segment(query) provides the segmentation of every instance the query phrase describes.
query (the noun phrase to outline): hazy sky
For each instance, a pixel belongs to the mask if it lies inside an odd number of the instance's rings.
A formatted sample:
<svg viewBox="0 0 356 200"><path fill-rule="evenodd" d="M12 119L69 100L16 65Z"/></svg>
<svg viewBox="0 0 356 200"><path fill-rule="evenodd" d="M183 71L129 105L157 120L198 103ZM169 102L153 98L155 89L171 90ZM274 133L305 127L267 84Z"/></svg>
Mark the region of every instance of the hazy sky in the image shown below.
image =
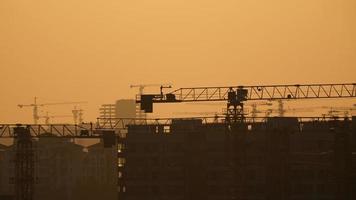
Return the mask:
<svg viewBox="0 0 356 200"><path fill-rule="evenodd" d="M134 97L135 90L129 88L129 84L144 83L173 83L175 87L194 86L237 85L281 83L301 83L356 82L356 0L248 0L131 0L127 1L111 0L37 0L33 1L21 0L1 0L0 5L0 85L2 94L0 100L0 122L32 122L31 109L20 109L15 106L20 103L32 103L34 96L38 96L41 103L84 100L90 102L84 107L87 121L97 118L99 104L113 102L117 99ZM71 114L71 106L53 106L49 109L52 114Z"/></svg>

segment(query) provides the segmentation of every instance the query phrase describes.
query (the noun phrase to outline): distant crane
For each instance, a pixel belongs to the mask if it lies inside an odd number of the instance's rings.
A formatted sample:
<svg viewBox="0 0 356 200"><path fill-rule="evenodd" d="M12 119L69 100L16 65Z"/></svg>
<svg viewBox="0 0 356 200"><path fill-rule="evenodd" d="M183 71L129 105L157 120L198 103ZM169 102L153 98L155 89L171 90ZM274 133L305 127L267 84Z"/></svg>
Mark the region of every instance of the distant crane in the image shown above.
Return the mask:
<svg viewBox="0 0 356 200"><path fill-rule="evenodd" d="M257 116L258 110L257 111L257 106L260 105L268 106L272 106L272 103L270 102L255 102L251 104L251 108L252 108L251 112L251 116L254 120Z"/></svg>
<svg viewBox="0 0 356 200"><path fill-rule="evenodd" d="M43 103L39 104L37 101L38 98L36 97L34 97L34 103L25 105L24 104L20 104L17 106L21 108L26 107L33 107L33 118L34 124L37 124L39 119L40 119L39 112L39 107L54 105L58 105L75 104L80 104L87 103L86 101L72 102L67 102L49 103Z"/></svg>
<svg viewBox="0 0 356 200"><path fill-rule="evenodd" d="M284 103L280 100L278 100L278 108L276 109L268 109L266 113L266 116L276 112L280 118L284 116L286 112L313 112L314 110L325 109L329 109L326 114L323 114L324 117L327 116L333 117L338 116L341 114L339 113L343 113L346 118L351 112L352 112L356 110L356 108L350 107L336 107L320 106L302 107L304 108L298 107L300 108L286 108L284 107Z"/></svg>
<svg viewBox="0 0 356 200"><path fill-rule="evenodd" d="M257 109L257 106L271 106L273 105L272 102L268 101L264 102L254 102L245 104L248 106L251 106L251 110L250 112L251 116L253 119L256 118L258 113L262 113ZM194 105L212 106L220 105L224 105L227 103L217 102L205 102L194 103L190 102L185 104ZM217 112L178 112L174 114L195 114L206 115L210 115L215 113ZM223 109L223 113L225 113L228 111L225 109ZM248 114L247 112L246 114Z"/></svg>
<svg viewBox="0 0 356 200"><path fill-rule="evenodd" d="M343 114L345 116L343 117L348 117L348 116L353 113L352 112L356 111L356 107L355 106L353 107L328 107L324 106L323 108L329 108L329 109L326 114L323 114L323 116L338 117Z"/></svg>
<svg viewBox="0 0 356 200"><path fill-rule="evenodd" d="M281 113L281 110L279 108L275 109L268 109L262 112L266 113L265 114L265 117L270 117L272 113L278 113L278 117L284 117L285 115L285 113L296 112L314 112L313 107L308 107L306 108L285 108L284 110L284 107ZM280 115L283 114L282 116Z"/></svg>
<svg viewBox="0 0 356 200"><path fill-rule="evenodd" d="M47 111L45 116L40 116L40 118L44 118L45 120L45 124L48 124L46 125L50 124L50 120L54 118L58 118L73 117L70 115L49 115L49 111L48 113Z"/></svg>
<svg viewBox="0 0 356 200"><path fill-rule="evenodd" d="M130 85L130 88L139 88L139 92L138 95L140 95L144 94L144 89L147 87L153 87L160 86L161 92L162 94L162 89L165 88L172 88L172 84L138 84L134 85Z"/></svg>
<svg viewBox="0 0 356 200"><path fill-rule="evenodd" d="M251 111L251 115L252 119L259 117L258 116L258 114L264 114L264 117L270 117L273 113L277 113L277 116L281 117L283 117L279 115L281 114L280 109L276 108L278 109L268 108L270 109L258 110L253 110ZM285 108L287 109L283 109L283 115L288 112L309 112L313 111L312 108Z"/></svg>
<svg viewBox="0 0 356 200"><path fill-rule="evenodd" d="M270 116L269 115L273 112L277 112L276 111L278 112L278 116L280 117L284 117L285 112L286 114L286 109L284 107L284 103L282 99L278 99L276 100L278 104L277 109L278 110L272 109L268 109L266 113L266 115Z"/></svg>

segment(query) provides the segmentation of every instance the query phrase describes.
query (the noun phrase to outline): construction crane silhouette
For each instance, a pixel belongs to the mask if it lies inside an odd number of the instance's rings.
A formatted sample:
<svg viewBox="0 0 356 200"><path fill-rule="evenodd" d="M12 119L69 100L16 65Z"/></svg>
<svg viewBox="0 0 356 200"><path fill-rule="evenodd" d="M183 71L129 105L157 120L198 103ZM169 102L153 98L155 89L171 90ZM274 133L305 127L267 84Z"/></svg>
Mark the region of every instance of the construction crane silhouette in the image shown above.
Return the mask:
<svg viewBox="0 0 356 200"><path fill-rule="evenodd" d="M160 92L162 95L163 91L161 91L165 88L172 88L172 84L133 84L135 85L130 85L130 88L137 88L139 89L138 94L140 96L144 94L144 89L147 87L155 87L159 86L160 88ZM137 111L137 117L140 118L144 118L146 117L145 113L143 113L139 108Z"/></svg>
<svg viewBox="0 0 356 200"><path fill-rule="evenodd" d="M136 98L136 102L141 104L141 110L143 110L147 113L153 112L153 103L173 103L190 102L213 101L225 101L227 105L226 122L240 122L244 120L244 114L243 110L245 101L262 100L270 100L303 99L345 98L356 97L356 83L345 83L343 84L307 84L299 85L301 84L287 85L268 85L246 86L211 87L202 87L180 88L168 93L163 94L162 89L160 94L143 94Z"/></svg>
<svg viewBox="0 0 356 200"><path fill-rule="evenodd" d="M36 97L34 97L34 103L25 105L24 104L20 104L17 106L21 108L26 107L33 107L33 118L34 124L37 124L39 119L40 119L39 112L39 107L55 105L59 105L74 104L79 104L88 103L85 101L71 102L67 102L49 103L43 103L39 104L37 101L38 98Z"/></svg>
<svg viewBox="0 0 356 200"><path fill-rule="evenodd" d="M213 101L211 102L225 101L227 104L226 122L241 122L244 118L243 108L246 101L261 100L296 99L310 99L333 98L352 98L356 97L356 83L349 83L347 84L322 84L300 85L289 85L245 86L215 87L181 88L168 93L163 93L162 85L160 94L142 94L136 98L136 102L141 104L141 109L147 112L153 112L153 103L171 103L192 102ZM17 141L16 146L16 153L15 166L17 173L15 179L15 189L17 199L33 200L34 176L34 157L31 132L43 129L20 126L14 128L15 136ZM35 103L30 105L37 109L38 105L35 98ZM115 139L115 133L110 129L110 133ZM89 135L88 130L81 130L87 134ZM67 130L63 125L62 131Z"/></svg>

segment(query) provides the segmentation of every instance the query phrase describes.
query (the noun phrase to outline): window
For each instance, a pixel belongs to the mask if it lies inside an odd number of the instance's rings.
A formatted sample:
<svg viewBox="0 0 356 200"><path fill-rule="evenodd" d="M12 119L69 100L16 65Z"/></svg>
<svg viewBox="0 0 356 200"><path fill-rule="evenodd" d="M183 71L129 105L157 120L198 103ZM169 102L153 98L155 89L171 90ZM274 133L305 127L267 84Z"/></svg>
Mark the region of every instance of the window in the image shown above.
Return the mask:
<svg viewBox="0 0 356 200"><path fill-rule="evenodd" d="M125 158L119 157L118 160L118 167L123 167L125 164Z"/></svg>
<svg viewBox="0 0 356 200"><path fill-rule="evenodd" d="M118 153L121 153L122 152L124 148L124 144L120 143L118 143L117 147L118 145Z"/></svg>
<svg viewBox="0 0 356 200"><path fill-rule="evenodd" d="M158 134L159 132L159 126L156 126L155 129L155 133Z"/></svg>
<svg viewBox="0 0 356 200"><path fill-rule="evenodd" d="M163 128L163 132L166 133L170 133L170 126L164 126Z"/></svg>

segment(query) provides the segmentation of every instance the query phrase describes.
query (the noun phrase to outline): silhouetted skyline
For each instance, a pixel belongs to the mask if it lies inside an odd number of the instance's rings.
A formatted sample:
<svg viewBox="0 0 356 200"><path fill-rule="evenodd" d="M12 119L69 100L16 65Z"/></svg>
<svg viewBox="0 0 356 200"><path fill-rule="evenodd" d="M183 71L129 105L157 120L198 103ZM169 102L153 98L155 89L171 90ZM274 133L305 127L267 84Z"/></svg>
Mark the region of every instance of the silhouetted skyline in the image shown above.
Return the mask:
<svg viewBox="0 0 356 200"><path fill-rule="evenodd" d="M312 0L306 1L228 1L220 2L208 0L174 1L155 0L151 1L85 1L81 0L56 2L43 0L32 2L22 1L2 1L0 5L0 45L0 81L2 96L0 103L0 121L7 123L32 121L31 110L20 110L15 105L32 103L34 95L43 102L78 101L89 101L85 108L85 119L94 120L98 115L98 109L101 104L121 99L133 98L137 90L128 88L130 84L151 83L173 83L174 88L180 87L265 84L328 83L355 82L356 69L356 26L356 2L351 0L331 1ZM70 114L71 107L57 107L52 109L54 114Z"/></svg>

